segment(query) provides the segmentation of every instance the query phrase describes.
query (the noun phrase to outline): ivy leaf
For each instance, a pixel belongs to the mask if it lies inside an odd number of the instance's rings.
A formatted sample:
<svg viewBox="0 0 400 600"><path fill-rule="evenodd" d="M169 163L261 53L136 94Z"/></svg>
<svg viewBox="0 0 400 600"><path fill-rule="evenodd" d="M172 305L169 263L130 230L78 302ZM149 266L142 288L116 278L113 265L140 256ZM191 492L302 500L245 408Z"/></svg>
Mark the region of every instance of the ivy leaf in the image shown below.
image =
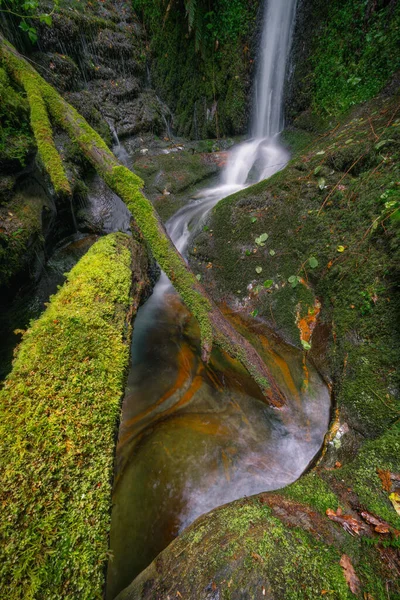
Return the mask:
<svg viewBox="0 0 400 600"><path fill-rule="evenodd" d="M319 264L318 260L314 257L310 257L308 262L309 262L310 267L313 269L315 269Z"/></svg>
<svg viewBox="0 0 400 600"><path fill-rule="evenodd" d="M257 266L255 269L255 270L258 274L262 273L262 269L263 270L261 266Z"/></svg>

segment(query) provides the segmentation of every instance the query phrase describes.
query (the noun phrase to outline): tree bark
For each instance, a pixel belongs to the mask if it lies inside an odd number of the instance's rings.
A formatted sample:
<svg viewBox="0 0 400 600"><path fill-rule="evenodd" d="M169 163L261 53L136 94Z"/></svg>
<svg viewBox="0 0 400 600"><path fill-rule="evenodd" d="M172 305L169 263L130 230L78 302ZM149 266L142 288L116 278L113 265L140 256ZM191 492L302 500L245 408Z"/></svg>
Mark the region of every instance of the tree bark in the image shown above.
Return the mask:
<svg viewBox="0 0 400 600"><path fill-rule="evenodd" d="M77 111L62 98L54 88L47 83L4 37L0 33L0 58L12 78L26 90L36 89L35 98L39 97L39 101L43 100L53 121L68 133L69 137L78 144L83 154L109 186L125 203L131 212L136 224L150 248L154 256L187 306L199 323L200 328L203 360L208 362L214 342L232 357L240 361L259 386L268 402L275 407L282 407L285 403L285 398L262 359L250 343L230 324L199 282L171 241L155 209L142 192L144 182L126 167L120 164L103 140ZM42 159L50 175L53 165L46 160L45 154L41 153ZM34 112L36 106L31 104L31 111ZM40 125L36 123L35 134ZM57 173L52 176L52 180L57 177Z"/></svg>

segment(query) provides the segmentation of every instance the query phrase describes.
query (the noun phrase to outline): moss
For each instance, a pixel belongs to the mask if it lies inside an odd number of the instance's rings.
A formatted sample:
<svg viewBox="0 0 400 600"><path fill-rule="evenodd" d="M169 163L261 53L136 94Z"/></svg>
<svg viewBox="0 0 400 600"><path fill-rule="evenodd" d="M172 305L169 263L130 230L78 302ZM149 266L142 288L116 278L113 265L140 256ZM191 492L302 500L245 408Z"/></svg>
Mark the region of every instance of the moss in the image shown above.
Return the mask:
<svg viewBox="0 0 400 600"><path fill-rule="evenodd" d="M368 100L378 93L400 66L400 62L397 50L400 24L400 8L397 2L369 2L361 3L356 0L333 0L327 7L316 1L317 25L314 29L310 55L313 103L313 107L316 112L328 114L341 114L356 104Z"/></svg>
<svg viewBox="0 0 400 600"><path fill-rule="evenodd" d="M339 507L339 500L329 487L327 483L315 472L311 472L286 488L281 492L283 496L299 502L307 504L324 515L328 508L335 510Z"/></svg>
<svg viewBox="0 0 400 600"><path fill-rule="evenodd" d="M55 190L56 194L60 194L71 195L71 190L65 170L60 156L54 144L52 130L45 104L37 84L36 78L27 74L22 81L26 90L31 112L31 126L37 142L39 155L49 175Z"/></svg>
<svg viewBox="0 0 400 600"><path fill-rule="evenodd" d="M24 166L27 156L33 145L33 141L31 133L29 129L28 120L29 108L27 100L23 93L15 89L12 85L5 70L0 67L0 168L8 172L13 163L17 163L17 168Z"/></svg>
<svg viewBox="0 0 400 600"><path fill-rule="evenodd" d="M185 7L181 1L173 11L168 11L160 0L151 3L135 0L133 4L135 9L142 12L144 21L151 34L152 76L155 87L174 113L175 117L174 125L178 134L194 139L204 139L208 137L217 137L245 132L248 124L248 96L254 59L250 39L257 28L256 23L259 1L251 3L240 0L233 2L220 2L209 11L204 3L198 3L194 9L197 13L196 22L189 33Z"/></svg>
<svg viewBox="0 0 400 600"><path fill-rule="evenodd" d="M361 554L357 542L348 536L332 536L330 542L322 542L319 517L301 511L297 506L286 503L287 518L277 518L272 507L251 498L238 501L214 511L198 520L166 549L162 552L154 563L118 596L118 600L132 600L139 597L143 599L175 595L177 591L183 596L204 598L210 590L219 597L234 600L245 597L250 593L257 597L269 596L281 600L313 600L325 595L335 599L349 599L353 597L344 576L340 561L344 553L349 555L363 590L375 595L383 588L379 577L380 569L374 549L366 548ZM302 521L308 524L308 532L301 528ZM377 568L371 572L368 568L368 564Z"/></svg>
<svg viewBox="0 0 400 600"><path fill-rule="evenodd" d="M160 266L166 273L181 295L186 304L198 321L200 328L202 343L210 347L213 339L213 333L209 317L211 305L196 289L197 281L192 273L188 271L182 260L171 247L169 240L161 232L160 223L152 206L139 189L143 186L143 181L124 166L117 166L112 169L111 176L105 175L105 180L109 179L111 186L125 202L132 214L151 249L154 256Z"/></svg>
<svg viewBox="0 0 400 600"><path fill-rule="evenodd" d="M14 56L12 52L0 52L0 55L8 70L11 71L14 77L23 87L27 94L30 110L31 125L38 147L39 154L50 177L52 183L57 194L71 195L71 191L70 187L61 158L54 144L52 129L43 97L40 84L41 78L33 73L32 71ZM7 49L7 43L2 41L2 45Z"/></svg>
<svg viewBox="0 0 400 600"><path fill-rule="evenodd" d="M126 320L132 306L131 273L132 242L124 234L114 234L99 240L69 274L67 282L52 299L46 311L25 333L14 363L13 369L0 393L1 411L2 519L1 523L2 555L0 570L1 587L8 590L9 599L50 598L93 599L102 597L104 569L107 559L112 475L115 435L125 374L129 359L130 322Z"/></svg>
<svg viewBox="0 0 400 600"><path fill-rule="evenodd" d="M400 517L396 514L388 497L389 493L382 488L382 483L378 475L377 470L392 472L398 472L400 467L400 426L398 425L389 430L377 440L370 441L363 445L356 459L335 473L335 477L347 482L356 493L362 506L367 510L392 524L395 528L400 529Z"/></svg>
<svg viewBox="0 0 400 600"><path fill-rule="evenodd" d="M0 207L0 219L1 223L0 240L0 287L7 286L12 278L18 274L25 268L29 261L42 245L41 235L42 229L42 212L44 205L44 201L40 194L31 193L28 197L19 192L4 207Z"/></svg>

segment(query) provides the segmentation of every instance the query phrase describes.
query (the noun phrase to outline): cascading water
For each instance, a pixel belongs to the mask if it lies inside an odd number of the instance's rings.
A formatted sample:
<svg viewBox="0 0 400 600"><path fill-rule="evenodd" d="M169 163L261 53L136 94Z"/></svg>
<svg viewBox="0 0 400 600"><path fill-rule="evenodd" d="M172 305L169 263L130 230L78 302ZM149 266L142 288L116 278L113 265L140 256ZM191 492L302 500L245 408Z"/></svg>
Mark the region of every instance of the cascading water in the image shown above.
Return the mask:
<svg viewBox="0 0 400 600"><path fill-rule="evenodd" d="M132 365L127 384L117 450L116 473L111 530L111 551L115 555L108 568L107 599L111 600L184 528L200 515L220 505L247 495L280 488L298 478L320 448L328 425L330 402L329 391L315 369L308 364L308 385L304 385L303 354L282 344L272 342L257 331L257 336L265 349L264 357L278 384L289 400L285 411L280 413L266 406L253 382L219 351L213 351L210 366L202 363L197 329L166 276L162 274L150 298L140 309L136 318L132 347ZM289 159L289 153L279 144L279 132L283 125L283 89L295 15L296 0L269 0L265 10L260 63L257 77L252 132L253 138L233 149L218 186L206 190L176 213L166 224L170 237L180 252L185 256L191 236L200 230L210 210L222 198L282 169Z"/></svg>

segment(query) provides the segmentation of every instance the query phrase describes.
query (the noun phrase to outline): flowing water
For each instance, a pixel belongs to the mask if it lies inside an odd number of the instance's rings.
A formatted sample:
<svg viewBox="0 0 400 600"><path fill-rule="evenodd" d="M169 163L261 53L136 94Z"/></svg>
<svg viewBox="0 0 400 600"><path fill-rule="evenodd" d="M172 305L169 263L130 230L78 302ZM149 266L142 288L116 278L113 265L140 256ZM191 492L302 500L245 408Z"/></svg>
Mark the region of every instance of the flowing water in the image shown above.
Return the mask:
<svg viewBox="0 0 400 600"><path fill-rule="evenodd" d="M283 344L255 322L245 323L232 313L227 315L257 346L278 384L289 399L287 407L282 412L272 409L264 403L259 391L242 367L215 349L208 366L201 361L197 326L173 289L166 275L162 274L151 297L139 311L135 323L132 347L132 366L129 374L118 441L111 533L111 549L113 556L108 569L107 599L114 598L177 535L197 517L220 505L244 496L282 487L297 479L320 449L328 424L330 405L329 391L315 369L304 363L302 353ZM252 131L253 138L233 149L218 186L205 190L175 214L167 224L167 229L178 250L185 256L191 236L200 230L213 206L222 198L282 169L289 159L288 153L279 143L279 132L283 125L282 111L284 82L295 15L296 0L269 0L266 7Z"/></svg>

